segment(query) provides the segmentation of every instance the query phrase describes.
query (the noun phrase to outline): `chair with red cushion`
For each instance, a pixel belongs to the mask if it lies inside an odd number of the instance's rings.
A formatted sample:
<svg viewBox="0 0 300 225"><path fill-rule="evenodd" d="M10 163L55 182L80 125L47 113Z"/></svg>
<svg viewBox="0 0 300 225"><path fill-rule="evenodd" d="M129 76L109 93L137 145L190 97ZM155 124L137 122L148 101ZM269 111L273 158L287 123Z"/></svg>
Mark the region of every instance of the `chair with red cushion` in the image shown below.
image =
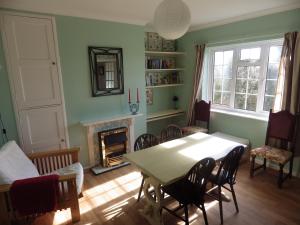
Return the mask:
<svg viewBox="0 0 300 225"><path fill-rule="evenodd" d="M265 142L264 146L258 148L252 149L250 154L252 159L251 163L250 172L250 177L253 177L255 171L262 168L266 171L266 160L279 164L278 188L281 188L283 183L287 178L292 176L293 163L294 155L294 151L296 123L297 121L296 116L285 110L274 113L270 110L269 118L266 136ZM255 160L257 156L263 158L264 160L263 164L259 166L255 167ZM284 176L283 168L289 161L289 173ZM276 140L280 142L280 145L276 144Z"/></svg>
<svg viewBox="0 0 300 225"><path fill-rule="evenodd" d="M210 113L211 103L209 100L208 104L206 101L202 100L198 101L197 101L194 106L194 115L193 124L190 126L183 127L182 130L184 135L188 135L199 132L208 133L209 131ZM205 125L205 127L202 126Z"/></svg>

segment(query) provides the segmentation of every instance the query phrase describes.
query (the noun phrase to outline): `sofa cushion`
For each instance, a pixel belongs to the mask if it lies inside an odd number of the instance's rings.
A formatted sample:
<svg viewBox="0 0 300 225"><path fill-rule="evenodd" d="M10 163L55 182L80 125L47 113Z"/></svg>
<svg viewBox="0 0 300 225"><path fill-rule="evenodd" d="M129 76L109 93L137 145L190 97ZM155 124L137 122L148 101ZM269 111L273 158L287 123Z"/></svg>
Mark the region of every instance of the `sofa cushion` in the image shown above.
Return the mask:
<svg viewBox="0 0 300 225"><path fill-rule="evenodd" d="M16 180L30 178L39 176L39 175L38 171L34 165L31 161L18 146L15 141L10 141L0 148L0 184L10 184L14 182Z"/></svg>
<svg viewBox="0 0 300 225"><path fill-rule="evenodd" d="M84 178L84 174L82 165L78 162L73 164L72 164L66 167L59 169L53 172L56 174L61 175L65 175L75 173L76 175L76 181L77 193L80 194L82 189Z"/></svg>

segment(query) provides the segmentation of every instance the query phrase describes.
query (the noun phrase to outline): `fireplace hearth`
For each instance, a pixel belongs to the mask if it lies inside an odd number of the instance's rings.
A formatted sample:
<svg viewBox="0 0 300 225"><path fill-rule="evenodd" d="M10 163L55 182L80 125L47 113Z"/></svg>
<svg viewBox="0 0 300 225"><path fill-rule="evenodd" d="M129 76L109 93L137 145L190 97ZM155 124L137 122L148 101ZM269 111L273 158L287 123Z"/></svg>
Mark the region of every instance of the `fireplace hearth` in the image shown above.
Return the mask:
<svg viewBox="0 0 300 225"><path fill-rule="evenodd" d="M118 165L122 163L122 156L127 152L128 138L128 128L126 127L119 127L121 128L116 128L99 132L98 133L99 146L100 162L100 166L105 167L110 167Z"/></svg>

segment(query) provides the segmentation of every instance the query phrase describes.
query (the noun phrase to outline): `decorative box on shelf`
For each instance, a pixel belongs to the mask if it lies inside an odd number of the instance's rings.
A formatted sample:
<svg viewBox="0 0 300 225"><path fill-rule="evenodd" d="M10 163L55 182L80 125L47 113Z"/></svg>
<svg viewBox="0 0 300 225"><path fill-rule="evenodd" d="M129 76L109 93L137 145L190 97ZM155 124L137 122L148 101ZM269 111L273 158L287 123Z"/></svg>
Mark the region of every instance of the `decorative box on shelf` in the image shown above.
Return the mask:
<svg viewBox="0 0 300 225"><path fill-rule="evenodd" d="M153 32L147 32L145 35L145 49L149 50L150 51L161 51L172 52L176 51L176 41L172 40L167 40L159 36L157 33Z"/></svg>
<svg viewBox="0 0 300 225"><path fill-rule="evenodd" d="M146 82L146 86L166 85L171 84L182 84L181 77L180 79L180 74L176 72L168 73L150 72L145 75Z"/></svg>

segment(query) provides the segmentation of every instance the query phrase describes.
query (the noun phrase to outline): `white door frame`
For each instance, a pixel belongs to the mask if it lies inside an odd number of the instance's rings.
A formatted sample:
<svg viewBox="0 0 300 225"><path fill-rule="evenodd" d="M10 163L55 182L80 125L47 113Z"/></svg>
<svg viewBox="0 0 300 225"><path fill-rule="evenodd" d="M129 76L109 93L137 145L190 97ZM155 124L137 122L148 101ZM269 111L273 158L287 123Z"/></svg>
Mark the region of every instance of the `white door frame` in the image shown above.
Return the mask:
<svg viewBox="0 0 300 225"><path fill-rule="evenodd" d="M56 22L54 16L47 16L35 14L8 11L4 10L0 10L0 27L3 45L5 59L7 67L7 70L12 98L13 106L16 120L16 124L21 148L23 148L24 143L22 133L20 127L20 117L18 113L17 101L16 100L15 91L12 78L12 66L10 60L8 48L7 49L8 44L7 39L4 32L4 24L3 17L4 15L17 16L22 16L26 17L39 18L50 19L52 24L53 33L54 39L55 53L57 60L57 67L59 79L60 88L63 113L64 120L64 124L66 147L70 147L66 113L64 93L62 76L59 51L57 35Z"/></svg>

